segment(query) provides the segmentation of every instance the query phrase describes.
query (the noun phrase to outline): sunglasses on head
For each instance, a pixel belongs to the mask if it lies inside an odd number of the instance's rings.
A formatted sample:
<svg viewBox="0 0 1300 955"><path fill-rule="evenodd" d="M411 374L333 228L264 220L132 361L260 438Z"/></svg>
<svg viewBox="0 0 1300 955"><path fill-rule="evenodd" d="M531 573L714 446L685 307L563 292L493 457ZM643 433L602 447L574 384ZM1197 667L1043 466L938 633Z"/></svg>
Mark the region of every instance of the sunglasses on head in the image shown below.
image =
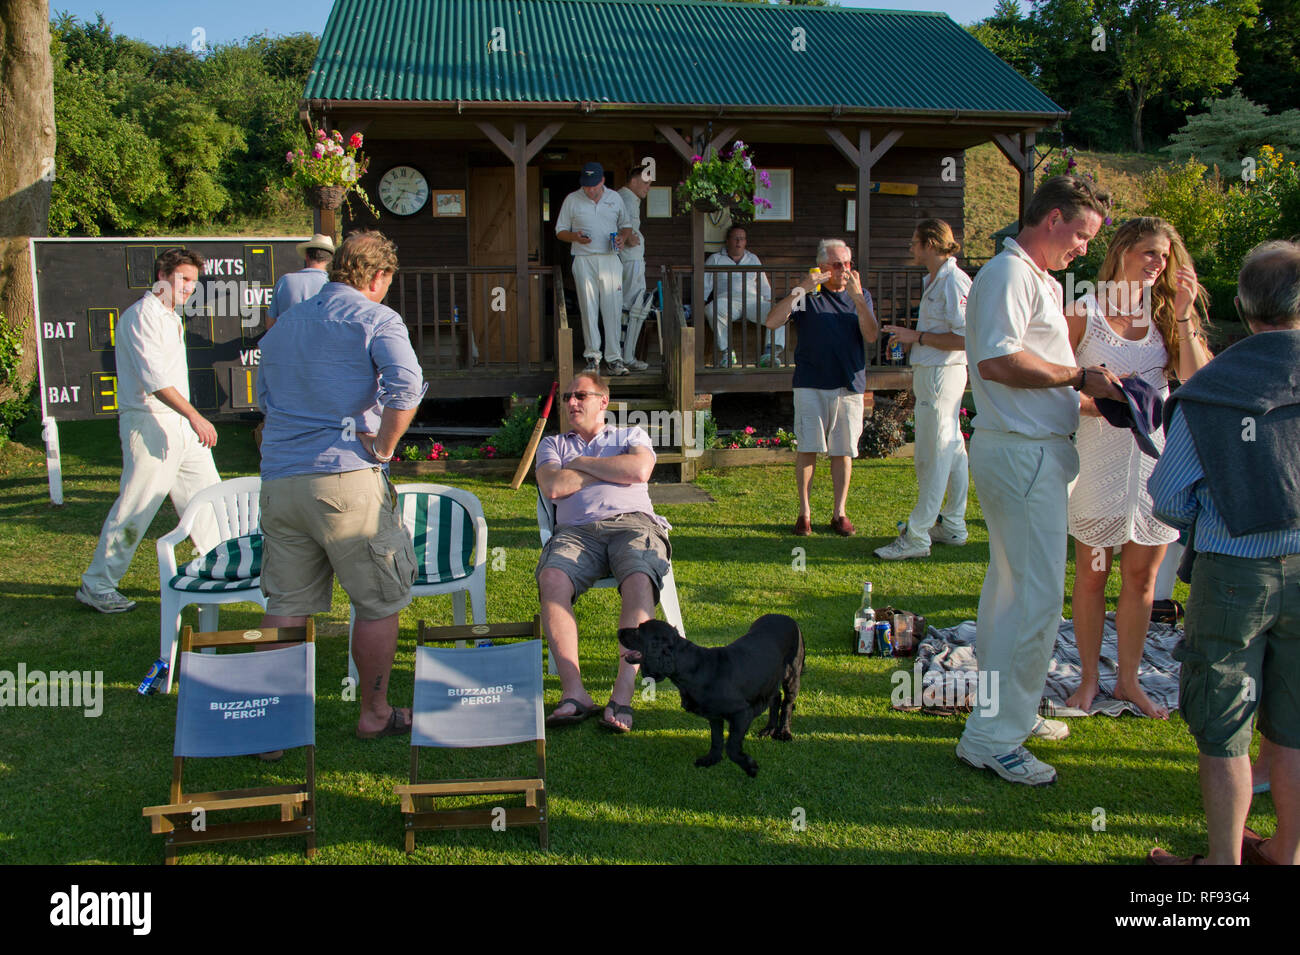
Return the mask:
<svg viewBox="0 0 1300 955"><path fill-rule="evenodd" d="M575 391L573 392L566 392L561 394L562 401L566 403L575 397L580 401L584 401L590 397L596 397L603 396L603 393L591 391Z"/></svg>

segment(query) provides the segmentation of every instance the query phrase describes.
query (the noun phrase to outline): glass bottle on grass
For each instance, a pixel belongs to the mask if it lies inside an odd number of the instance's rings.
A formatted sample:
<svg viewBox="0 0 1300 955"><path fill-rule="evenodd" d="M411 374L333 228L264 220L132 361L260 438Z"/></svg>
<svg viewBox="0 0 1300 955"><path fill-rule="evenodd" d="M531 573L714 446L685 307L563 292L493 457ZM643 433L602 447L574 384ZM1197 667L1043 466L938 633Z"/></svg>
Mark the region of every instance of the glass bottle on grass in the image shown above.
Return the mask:
<svg viewBox="0 0 1300 955"><path fill-rule="evenodd" d="M872 585L870 581L866 581L863 586L863 594L861 603L854 615L854 630L853 645L854 653L858 655L872 655L875 650L875 642L874 627L876 620L875 612L872 606Z"/></svg>

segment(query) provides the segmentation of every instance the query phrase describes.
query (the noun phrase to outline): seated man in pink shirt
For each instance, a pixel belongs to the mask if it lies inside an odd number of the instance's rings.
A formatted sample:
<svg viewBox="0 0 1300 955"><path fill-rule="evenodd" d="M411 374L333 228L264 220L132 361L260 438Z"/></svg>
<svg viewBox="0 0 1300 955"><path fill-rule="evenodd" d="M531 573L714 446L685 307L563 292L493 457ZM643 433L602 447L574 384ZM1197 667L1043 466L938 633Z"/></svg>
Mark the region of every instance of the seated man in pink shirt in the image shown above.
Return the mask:
<svg viewBox="0 0 1300 955"><path fill-rule="evenodd" d="M605 413L609 400L608 384L595 375L578 375L563 395L572 431L544 439L537 454L536 477L541 494L556 503L555 533L542 550L536 573L544 632L562 684L562 703L546 718L549 726L578 723L601 711L583 686L579 668L574 600L601 578L615 576L623 603L618 628L633 628L653 617L663 577L668 573L671 551L667 535L668 523L654 514L647 484L656 460L648 435L641 429L606 426ZM601 725L623 734L632 728L631 700L638 668L620 656L620 666L609 702L603 709Z"/></svg>

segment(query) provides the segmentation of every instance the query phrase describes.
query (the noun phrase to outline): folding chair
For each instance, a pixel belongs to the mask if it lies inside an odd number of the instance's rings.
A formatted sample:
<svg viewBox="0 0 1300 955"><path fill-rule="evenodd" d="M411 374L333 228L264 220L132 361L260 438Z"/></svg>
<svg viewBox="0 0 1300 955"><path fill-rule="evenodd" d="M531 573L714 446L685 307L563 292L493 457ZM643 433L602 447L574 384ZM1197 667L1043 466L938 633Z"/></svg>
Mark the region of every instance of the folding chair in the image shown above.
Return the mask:
<svg viewBox="0 0 1300 955"><path fill-rule="evenodd" d="M420 629L417 645L411 745L410 784L395 786L404 820L406 853L414 852L417 830L538 825L540 849L548 849L548 834L541 659L543 641L540 615L530 623ZM536 741L536 777L496 777L419 782L419 752L422 747L456 748L501 746ZM523 795L525 805L508 807L480 805L473 808L435 809L438 797L502 795ZM526 642L482 647L467 650L427 646L425 642L458 640L471 635L502 639L529 638Z"/></svg>
<svg viewBox="0 0 1300 955"><path fill-rule="evenodd" d="M466 624L466 597L468 593L474 623L486 624L487 527L481 503L471 492L442 485L421 483L397 485L398 505L407 529L411 532L416 556L417 576L411 591L413 598L451 594L455 624ZM350 611L348 672L355 685L358 675L352 655L352 635L355 625L355 611Z"/></svg>
<svg viewBox="0 0 1300 955"><path fill-rule="evenodd" d="M176 528L156 541L160 581L160 659L169 661L169 669L164 692L170 693L174 678L176 649L182 611L189 604L199 604L198 623L200 631L218 631L218 605L227 603L253 602L265 609L266 601L260 590L261 553L260 514L260 477L244 477L226 480L203 490L190 501ZM191 532L200 515L211 514L221 536L221 543L201 557L178 567L175 550Z"/></svg>
<svg viewBox="0 0 1300 955"><path fill-rule="evenodd" d="M305 627L196 633L187 625L182 632L179 662L186 672L179 691L170 804L143 808L142 815L151 820L153 833L165 833L165 864L173 865L177 847L215 842L285 836L306 836L308 858L315 855L314 690L315 666L314 625L309 618ZM187 794L182 787L185 759L244 755L298 747L306 747L306 783ZM207 814L265 806L278 807L279 819L208 824ZM192 652L197 649L250 645L282 645L274 651L215 655Z"/></svg>

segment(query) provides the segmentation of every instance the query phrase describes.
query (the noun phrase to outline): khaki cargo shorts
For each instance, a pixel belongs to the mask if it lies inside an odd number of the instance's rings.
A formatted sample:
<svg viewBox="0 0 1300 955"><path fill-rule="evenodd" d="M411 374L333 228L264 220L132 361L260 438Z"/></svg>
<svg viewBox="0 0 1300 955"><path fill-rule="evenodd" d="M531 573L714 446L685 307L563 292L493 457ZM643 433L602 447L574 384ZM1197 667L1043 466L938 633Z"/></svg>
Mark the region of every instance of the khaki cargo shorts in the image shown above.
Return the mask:
<svg viewBox="0 0 1300 955"><path fill-rule="evenodd" d="M341 473L303 475L263 482L260 495L261 527L264 539L261 589L268 599L267 613L288 616L310 615L330 609L335 574L352 603L358 620L380 620L408 606L417 570L412 539L401 518L393 485L379 467Z"/></svg>

